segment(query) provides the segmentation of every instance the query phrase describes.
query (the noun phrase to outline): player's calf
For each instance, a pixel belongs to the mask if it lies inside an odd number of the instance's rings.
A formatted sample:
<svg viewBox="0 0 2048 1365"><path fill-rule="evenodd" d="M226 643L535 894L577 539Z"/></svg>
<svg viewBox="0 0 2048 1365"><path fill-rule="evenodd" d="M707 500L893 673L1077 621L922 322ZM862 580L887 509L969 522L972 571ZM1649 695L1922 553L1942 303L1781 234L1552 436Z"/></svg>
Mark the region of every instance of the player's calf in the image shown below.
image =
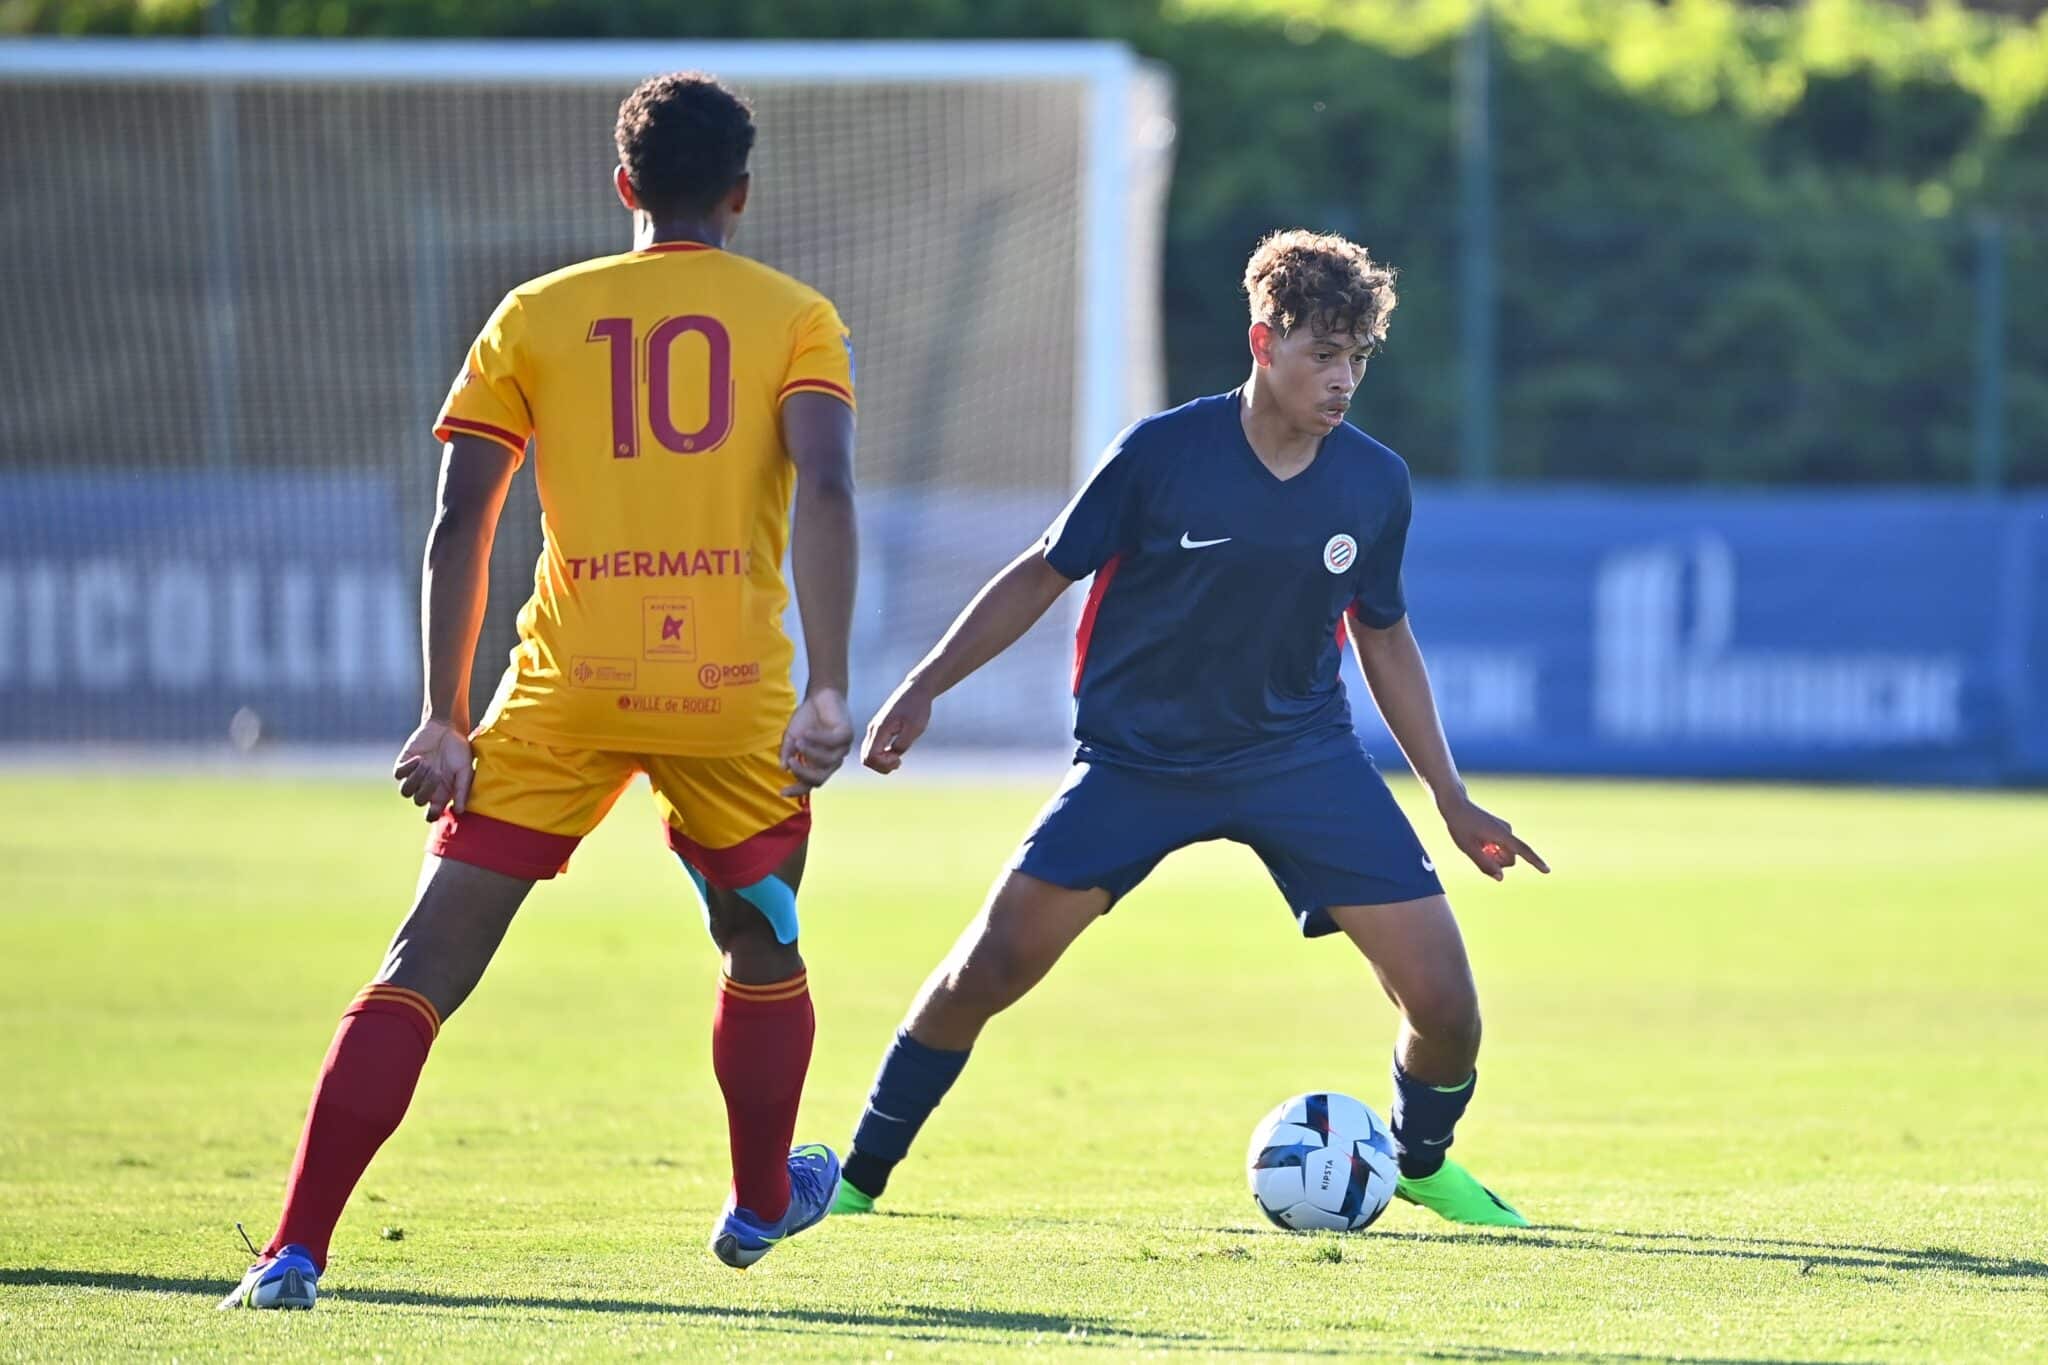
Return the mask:
<svg viewBox="0 0 2048 1365"><path fill-rule="evenodd" d="M1403 1027L1396 1047L1406 1069L1439 1083L1453 1083L1473 1073L1480 1047L1483 1024L1476 993L1468 974L1449 974L1444 981L1405 989L1396 1000L1402 1012Z"/></svg>
<svg viewBox="0 0 2048 1365"><path fill-rule="evenodd" d="M966 1049L940 1049L927 1046L905 1031L899 1032L882 1060L867 1104L857 1124L835 1211L842 1213L868 1212L884 1191L893 1168L904 1159L921 1128L960 1075L971 1053Z"/></svg>
<svg viewBox="0 0 2048 1365"><path fill-rule="evenodd" d="M1047 973L1074 939L1107 909L1111 899L1102 889L1071 890L1014 870L1001 881L986 908L964 932L946 961L934 972L883 1059L849 1151L837 1212L868 1212L924 1124L964 1068L974 1042L989 1019L1023 997Z"/></svg>
<svg viewBox="0 0 2048 1365"><path fill-rule="evenodd" d="M801 849L782 871L741 888L715 886L686 858L684 862L703 899L708 930L723 956L725 972L713 1017L712 1050L714 1069L726 1105L733 1184L727 1215L740 1214L737 1237L750 1228L764 1236L774 1235L798 1197L792 1184L791 1139L814 1042L815 1018L804 962L797 945L796 887L801 879Z"/></svg>

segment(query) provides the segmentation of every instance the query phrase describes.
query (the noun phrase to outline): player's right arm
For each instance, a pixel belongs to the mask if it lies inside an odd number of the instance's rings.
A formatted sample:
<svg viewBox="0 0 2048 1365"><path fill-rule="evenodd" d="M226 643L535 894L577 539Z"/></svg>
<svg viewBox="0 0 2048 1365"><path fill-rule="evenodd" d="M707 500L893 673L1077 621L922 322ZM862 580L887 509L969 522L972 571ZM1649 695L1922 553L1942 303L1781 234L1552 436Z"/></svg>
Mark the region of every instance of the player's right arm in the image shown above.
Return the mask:
<svg viewBox="0 0 2048 1365"><path fill-rule="evenodd" d="M457 435L444 445L436 514L428 537L423 566L421 621L425 690L421 721L400 752L393 769L402 794L425 808L428 821L437 820L445 809L463 812L473 775L468 694L475 649L487 601L490 556L495 532L518 460L503 444L486 438Z"/></svg>
<svg viewBox="0 0 2048 1365"><path fill-rule="evenodd" d="M473 775L468 694L475 649L487 598L489 556L511 479L522 459L534 424L521 371L524 313L516 292L503 299L474 342L435 422L435 435L444 442L435 518L429 533L423 569L421 623L426 693L420 723L395 760L394 773L402 794L425 808L427 820L436 821L445 810L464 811Z"/></svg>
<svg viewBox="0 0 2048 1365"><path fill-rule="evenodd" d="M961 613L931 652L913 669L870 724L861 755L866 766L884 774L897 770L904 754L927 728L934 701L1011 645L1036 623L1071 583L1094 573L1133 542L1137 496L1137 457L1131 450L1128 430L1111 447L1089 479L1041 539L992 578Z"/></svg>
<svg viewBox="0 0 2048 1365"><path fill-rule="evenodd" d="M993 577L954 621L942 639L897 688L868 728L862 757L866 767L887 774L900 767L903 754L927 728L933 703L938 697L1005 650L1035 624L1073 581L1049 563L1042 546L1035 544Z"/></svg>

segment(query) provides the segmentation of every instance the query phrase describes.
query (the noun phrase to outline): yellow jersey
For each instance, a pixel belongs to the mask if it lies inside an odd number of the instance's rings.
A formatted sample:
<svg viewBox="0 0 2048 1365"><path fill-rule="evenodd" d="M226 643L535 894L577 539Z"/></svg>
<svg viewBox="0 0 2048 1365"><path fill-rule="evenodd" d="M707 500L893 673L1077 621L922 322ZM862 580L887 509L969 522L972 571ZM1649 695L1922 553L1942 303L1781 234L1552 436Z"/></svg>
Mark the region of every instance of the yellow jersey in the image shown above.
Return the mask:
<svg viewBox="0 0 2048 1365"><path fill-rule="evenodd" d="M797 703L790 673L794 650L780 623L789 597L782 571L796 473L781 443L779 408L791 393L819 391L853 404L853 358L848 332L830 301L808 286L755 261L696 243L668 243L583 263L523 284L506 296L477 337L434 425L438 439L469 435L497 441L523 458L531 440L544 534L532 594L518 616L519 641L483 724L517 737L559 746L662 754L728 756L775 748Z"/></svg>

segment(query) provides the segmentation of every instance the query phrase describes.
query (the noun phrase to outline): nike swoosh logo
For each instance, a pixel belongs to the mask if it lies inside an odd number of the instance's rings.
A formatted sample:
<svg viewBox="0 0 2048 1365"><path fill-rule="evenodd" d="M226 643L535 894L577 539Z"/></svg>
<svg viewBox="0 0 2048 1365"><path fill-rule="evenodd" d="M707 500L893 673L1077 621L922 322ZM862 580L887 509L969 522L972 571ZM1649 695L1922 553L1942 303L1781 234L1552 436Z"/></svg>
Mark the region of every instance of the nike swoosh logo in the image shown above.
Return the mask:
<svg viewBox="0 0 2048 1365"><path fill-rule="evenodd" d="M1421 1145L1441 1147L1450 1144L1448 1143L1452 1140L1448 1137L1440 1140L1421 1139Z"/></svg>
<svg viewBox="0 0 2048 1365"><path fill-rule="evenodd" d="M1208 547L1225 543L1232 539L1228 537L1216 539L1197 541L1190 539L1189 533L1184 532L1179 542L1181 548L1190 550Z"/></svg>
<svg viewBox="0 0 2048 1365"><path fill-rule="evenodd" d="M1421 858L1421 864L1425 871L1433 872L1436 870L1432 861L1426 854Z"/></svg>

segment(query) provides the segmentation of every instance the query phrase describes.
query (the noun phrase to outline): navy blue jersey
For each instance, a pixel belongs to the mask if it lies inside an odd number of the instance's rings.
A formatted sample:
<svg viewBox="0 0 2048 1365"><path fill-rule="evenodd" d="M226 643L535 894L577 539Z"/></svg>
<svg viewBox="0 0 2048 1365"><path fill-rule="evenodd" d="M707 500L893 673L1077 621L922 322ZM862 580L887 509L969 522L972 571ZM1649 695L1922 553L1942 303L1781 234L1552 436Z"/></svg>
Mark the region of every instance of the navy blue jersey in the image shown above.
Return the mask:
<svg viewBox="0 0 2048 1365"><path fill-rule="evenodd" d="M1406 614L1400 570L1412 505L1408 470L1395 453L1347 423L1330 432L1306 470L1283 482L1258 459L1241 427L1238 390L1145 418L1122 434L1043 539L1046 560L1069 579L1096 575L1076 638L1077 759L1159 771L1250 772L1312 761L1357 742L1339 672L1339 624L1347 608L1376 629L1392 626Z"/></svg>

